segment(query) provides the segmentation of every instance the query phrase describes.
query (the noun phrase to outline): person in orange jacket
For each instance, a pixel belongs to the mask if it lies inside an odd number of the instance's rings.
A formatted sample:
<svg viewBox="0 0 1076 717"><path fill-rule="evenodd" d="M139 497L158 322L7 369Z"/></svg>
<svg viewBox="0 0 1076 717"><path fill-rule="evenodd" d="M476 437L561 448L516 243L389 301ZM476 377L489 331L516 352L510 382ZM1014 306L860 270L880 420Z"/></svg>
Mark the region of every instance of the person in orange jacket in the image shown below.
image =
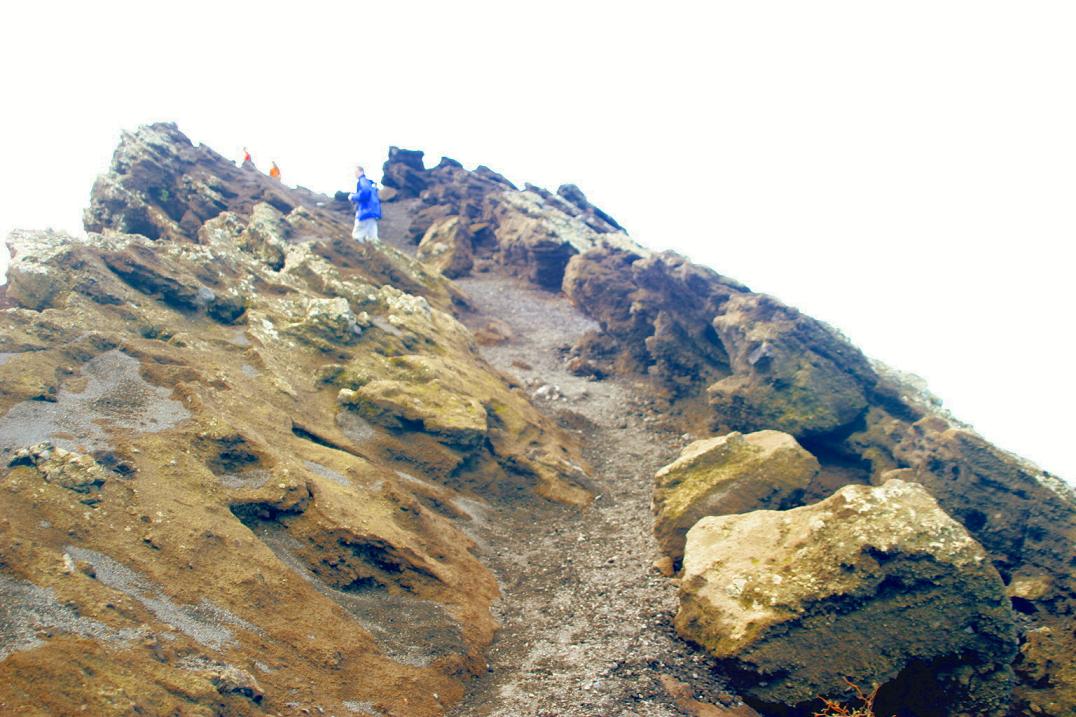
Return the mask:
<svg viewBox="0 0 1076 717"><path fill-rule="evenodd" d="M275 161L271 161L271 166L269 172L269 176L277 181L281 181L281 174L280 170Z"/></svg>

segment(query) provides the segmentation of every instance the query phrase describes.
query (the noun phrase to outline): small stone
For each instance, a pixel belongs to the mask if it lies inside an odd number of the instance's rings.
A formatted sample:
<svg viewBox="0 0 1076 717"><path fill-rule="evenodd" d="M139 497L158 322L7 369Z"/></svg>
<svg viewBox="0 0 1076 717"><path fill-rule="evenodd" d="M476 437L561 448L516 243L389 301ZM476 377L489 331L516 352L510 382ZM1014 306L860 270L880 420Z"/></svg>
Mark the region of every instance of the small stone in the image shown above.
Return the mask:
<svg viewBox="0 0 1076 717"><path fill-rule="evenodd" d="M675 573L674 564L672 558L669 556L662 556L653 562L652 567L660 574L665 577L672 577Z"/></svg>

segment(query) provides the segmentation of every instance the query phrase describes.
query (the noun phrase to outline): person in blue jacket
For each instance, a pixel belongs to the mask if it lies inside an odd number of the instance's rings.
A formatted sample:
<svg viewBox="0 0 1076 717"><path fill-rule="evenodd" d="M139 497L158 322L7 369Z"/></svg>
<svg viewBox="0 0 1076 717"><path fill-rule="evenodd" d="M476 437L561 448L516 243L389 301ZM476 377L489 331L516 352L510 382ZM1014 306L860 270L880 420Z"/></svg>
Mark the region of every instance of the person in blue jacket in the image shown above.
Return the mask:
<svg viewBox="0 0 1076 717"><path fill-rule="evenodd" d="M352 236L356 241L361 242L369 241L375 243L379 243L378 230L378 221L381 217L381 207L377 187L365 175L363 167L357 166L355 172L357 182L355 192L349 194L347 199L356 205L355 221Z"/></svg>

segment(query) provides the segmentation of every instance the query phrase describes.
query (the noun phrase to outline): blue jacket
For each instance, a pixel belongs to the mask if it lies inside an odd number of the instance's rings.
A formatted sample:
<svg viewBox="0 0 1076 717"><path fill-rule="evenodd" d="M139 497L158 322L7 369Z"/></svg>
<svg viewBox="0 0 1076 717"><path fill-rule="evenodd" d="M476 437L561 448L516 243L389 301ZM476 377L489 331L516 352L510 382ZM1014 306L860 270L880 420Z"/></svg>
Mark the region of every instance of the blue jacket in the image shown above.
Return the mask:
<svg viewBox="0 0 1076 717"><path fill-rule="evenodd" d="M349 195L349 200L356 204L356 218L360 220L381 219L381 207L377 189L375 185L365 176L361 176L357 182L355 192Z"/></svg>

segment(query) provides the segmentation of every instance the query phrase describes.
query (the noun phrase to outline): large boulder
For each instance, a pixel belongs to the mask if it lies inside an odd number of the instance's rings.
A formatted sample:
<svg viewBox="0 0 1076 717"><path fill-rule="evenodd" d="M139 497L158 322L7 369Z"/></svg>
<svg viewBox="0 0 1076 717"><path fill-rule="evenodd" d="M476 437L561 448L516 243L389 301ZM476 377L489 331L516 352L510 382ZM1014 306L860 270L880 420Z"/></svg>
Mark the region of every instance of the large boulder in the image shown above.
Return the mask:
<svg viewBox="0 0 1076 717"><path fill-rule="evenodd" d="M774 427L800 437L830 433L848 426L863 415L868 405L868 397L878 378L864 355L835 330L767 296L759 294L739 294L730 298L712 323L729 357L732 374L709 387L710 399L719 421L740 430Z"/></svg>
<svg viewBox="0 0 1076 717"><path fill-rule="evenodd" d="M463 219L458 216L448 216L433 223L425 233L419 245L417 255L419 260L431 268L449 278L457 278L467 275L473 267L474 263L471 234Z"/></svg>
<svg viewBox="0 0 1076 717"><path fill-rule="evenodd" d="M819 462L790 435L778 431L766 430L745 435L738 432L693 442L684 449L678 459L657 472L654 498L655 532L661 549L675 561L682 559L686 533L697 521L706 516L742 513L760 509L780 509L792 507L810 482L820 471Z"/></svg>
<svg viewBox="0 0 1076 717"><path fill-rule="evenodd" d="M871 408L861 430L848 437L844 444L865 457L874 469L874 483L895 474L923 485L947 512L962 523L981 544L1006 583L1008 595L1021 616L1022 651L1013 667L1021 681L1016 690L1017 706L1040 714L1064 716L1076 712L1075 670L1072 660L1048 658L1044 655L1072 655L1076 650L1072 616L1076 610L1076 567L1072 560L1076 534L1076 493L1072 486L1031 464L990 444L972 431L934 414L910 424L880 408Z"/></svg>
<svg viewBox="0 0 1076 717"><path fill-rule="evenodd" d="M743 691L761 704L803 707L820 695L842 699L845 677L862 686L883 684L879 714L885 713L887 699L918 710L915 714L1002 715L1009 706L1016 641L1013 616L1001 580L982 547L918 485L894 479L879 487L849 485L818 504L782 512L766 511L701 519L688 534L677 628L682 636L703 646L736 676Z"/></svg>

